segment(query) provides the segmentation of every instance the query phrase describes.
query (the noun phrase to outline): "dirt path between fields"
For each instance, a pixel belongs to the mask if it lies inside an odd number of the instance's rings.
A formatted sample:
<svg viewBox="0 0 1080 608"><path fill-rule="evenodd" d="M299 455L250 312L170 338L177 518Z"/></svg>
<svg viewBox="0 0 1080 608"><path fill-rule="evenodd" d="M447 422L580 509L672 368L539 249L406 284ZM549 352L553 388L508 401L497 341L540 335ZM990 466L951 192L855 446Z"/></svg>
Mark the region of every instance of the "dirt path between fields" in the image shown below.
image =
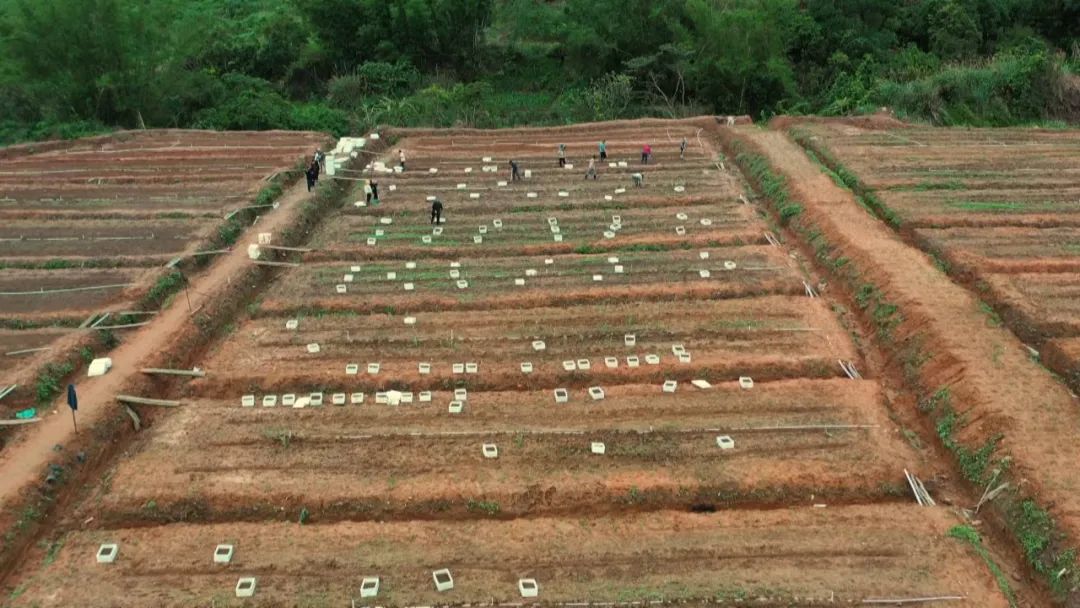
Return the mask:
<svg viewBox="0 0 1080 608"><path fill-rule="evenodd" d="M996 436L1002 436L994 457L1011 456L1010 474L1019 484L1020 496L1034 496L1067 535L1068 546L1075 546L1080 536L1080 474L1076 474L1076 463L1080 462L1080 445L1076 440L1080 426L1080 404L1064 385L1030 359L1021 341L1004 327L995 326L980 309L978 299L935 267L930 257L903 242L890 228L861 208L851 193L838 187L809 158L798 145L781 132L739 128L739 137L759 150L786 179L793 199L803 203L808 219L818 226L840 253L854 261L863 271L863 278L879 287L904 316L902 331L917 332L927 339L922 348L933 357L921 369L921 380L931 391L941 386L950 388L952 404L960 418L954 438L965 446L981 446Z"/></svg>
<svg viewBox="0 0 1080 608"><path fill-rule="evenodd" d="M138 375L143 362L169 346L177 337L192 329L187 302L181 292L168 307L155 316L153 322L127 337L122 344L111 352L113 367L105 376L94 378L78 378L75 382L79 395L78 421L84 433L117 406L114 397ZM0 506L4 506L18 497L21 490L40 477L47 466L57 456L53 446L68 444L74 437L74 431L64 395L56 400L44 419L22 434L17 443L7 446L0 455ZM246 251L246 244L255 241L255 232L277 233L294 220L304 202L310 198L302 181L285 192L279 200L279 207L265 214L241 236L233 250L220 258L204 273L189 284L191 307L195 309L221 295L233 279L240 276L251 264Z"/></svg>

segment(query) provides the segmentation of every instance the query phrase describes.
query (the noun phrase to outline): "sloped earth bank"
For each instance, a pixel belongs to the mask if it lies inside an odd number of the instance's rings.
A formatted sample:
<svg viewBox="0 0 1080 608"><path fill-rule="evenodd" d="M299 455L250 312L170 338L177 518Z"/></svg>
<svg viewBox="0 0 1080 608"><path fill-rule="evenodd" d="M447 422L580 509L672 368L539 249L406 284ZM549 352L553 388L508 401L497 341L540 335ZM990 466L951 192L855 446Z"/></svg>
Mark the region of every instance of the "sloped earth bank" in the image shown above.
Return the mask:
<svg viewBox="0 0 1080 608"><path fill-rule="evenodd" d="M878 342L893 358L891 365L924 389L920 410L929 417L943 443L955 454L959 466L978 492L1006 481L1011 485L978 514L982 520L990 516L1012 537L1034 570L1064 605L1075 606L1080 600L1074 549L1080 536L1080 478L1075 467L1080 460L1080 446L1075 439L1080 417L1077 401L1061 383L1031 360L1020 341L1006 329L989 324L975 297L936 268L932 260L902 239L858 204L851 192L840 188L784 133L751 128L721 131L728 148L771 194L774 203L786 208L791 226L821 263L844 283L876 329Z"/></svg>
<svg viewBox="0 0 1080 608"><path fill-rule="evenodd" d="M951 466L920 432L897 423L875 353L839 303L817 278L773 242L766 211L746 200L741 178L709 134L714 117L680 121L628 121L551 129L384 132L391 145L378 159L394 165L398 147L408 152L408 170L381 178L382 205L332 209L312 232L297 237L318 250L288 257L301 265L273 274L241 275L245 297L220 318L218 340L172 359L206 368L207 378L170 384L145 383L142 394L180 399L181 407L153 413L142 432L118 445L111 460L5 579L12 606L303 606L572 603L792 606L837 606L884 599L948 598L927 604L966 607L1039 605L1018 572L948 506L976 501L950 479ZM603 165L598 180L583 180L583 161L605 137L614 166ZM917 507L902 473L908 468L924 479L940 506ZM425 197L439 195L448 203L444 235L432 234ZM532 175L501 187L510 154ZM243 575L258 578L253 600L236 599L234 589ZM210 557L218 543L235 545L234 563L216 566ZM432 570L450 568L455 589L436 593ZM96 564L97 545L119 543L117 563ZM363 576L379 576L383 586L375 599L359 596ZM537 578L539 598L520 598L518 578ZM566 143L573 171L556 167L557 144ZM643 167L638 153L643 142L653 143L653 161ZM838 361L852 361L863 378L847 378ZM633 187L630 174L644 172L644 188ZM685 159L677 151L682 136L691 141Z"/></svg>

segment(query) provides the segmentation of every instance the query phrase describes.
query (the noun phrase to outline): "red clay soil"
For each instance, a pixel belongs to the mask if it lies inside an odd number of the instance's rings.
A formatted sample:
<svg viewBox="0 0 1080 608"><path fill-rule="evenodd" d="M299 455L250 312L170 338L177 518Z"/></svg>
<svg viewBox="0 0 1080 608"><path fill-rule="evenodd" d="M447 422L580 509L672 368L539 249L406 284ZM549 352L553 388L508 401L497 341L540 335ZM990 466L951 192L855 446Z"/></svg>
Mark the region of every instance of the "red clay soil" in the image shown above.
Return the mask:
<svg viewBox="0 0 1080 608"><path fill-rule="evenodd" d="M20 578L25 591L10 604L13 608L84 606L88 608L121 608L215 606L293 607L367 605L357 592L362 577L381 577L377 605L396 606L523 602L516 588L520 578L536 578L541 603L660 601L690 605L752 605L767 608L851 605L867 599L957 596L961 598L940 605L959 608L1007 608L1008 602L998 593L992 576L969 546L946 535L954 519L945 510L890 505L766 510L741 510L700 514L669 511L608 517L526 518L504 521L345 523L300 526L294 523L179 525L69 533L53 558L38 550L29 561L50 564ZM117 562L108 566L92 563L99 544L113 541L120 545ZM255 597L240 601L232 595L239 577L257 576ZM455 589L436 593L431 571L450 567ZM236 550L231 565L215 565L211 558L216 544L232 543Z"/></svg>
<svg viewBox="0 0 1080 608"><path fill-rule="evenodd" d="M183 298L177 298L168 308L161 311L148 326L139 329L110 354L114 366L106 376L79 381L80 399L79 417L87 429L100 418L115 411L115 395L137 375L142 361L155 354L171 342L174 336L191 330L188 308ZM58 399L52 411L45 414L43 420L20 437L17 444L8 446L0 454L0 506L18 496L22 488L34 481L54 456L53 446L67 444L74 434L66 406L61 406L63 399ZM239 247L217 259L207 272L194 280L189 290L192 307L196 308L215 297L227 287L231 279L251 265L245 248ZM303 184L297 184L280 199L280 207L265 215L251 232L273 232L289 224L309 197Z"/></svg>
<svg viewBox="0 0 1080 608"><path fill-rule="evenodd" d="M980 445L1001 433L1000 453L1011 455L1011 471L1027 485L1022 490L1038 497L1067 533L1073 545L1080 537L1080 477L1075 474L1080 452L1075 433L1080 424L1078 402L1061 383L1032 361L1018 339L1007 329L989 325L975 297L936 268L927 256L906 244L895 233L860 207L850 192L839 188L783 133L740 128L736 135L762 152L787 180L794 199L802 202L809 217L844 256L856 261L869 274L863 278L882 288L887 300L896 304L909 327L917 327L930 339L923 348L934 356L921 370L927 387L950 387L953 406L969 422L955 438L968 445Z"/></svg>

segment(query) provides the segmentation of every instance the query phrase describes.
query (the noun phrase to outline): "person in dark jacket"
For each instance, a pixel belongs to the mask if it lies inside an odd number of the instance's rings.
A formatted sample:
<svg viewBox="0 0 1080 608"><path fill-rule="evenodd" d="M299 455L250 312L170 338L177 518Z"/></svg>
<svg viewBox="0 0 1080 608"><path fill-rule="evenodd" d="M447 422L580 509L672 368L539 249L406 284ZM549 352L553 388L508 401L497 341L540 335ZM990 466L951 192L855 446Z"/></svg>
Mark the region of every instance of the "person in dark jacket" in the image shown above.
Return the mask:
<svg viewBox="0 0 1080 608"><path fill-rule="evenodd" d="M511 181L520 181L521 177L518 164L516 160L510 160L509 162L511 169Z"/></svg>
<svg viewBox="0 0 1080 608"><path fill-rule="evenodd" d="M431 224L441 224L441 214L443 210L443 204L440 200L436 198L432 203L431 214Z"/></svg>
<svg viewBox="0 0 1080 608"><path fill-rule="evenodd" d="M318 161L314 159L305 172L308 190L310 192L314 189L317 183L319 175L319 166Z"/></svg>

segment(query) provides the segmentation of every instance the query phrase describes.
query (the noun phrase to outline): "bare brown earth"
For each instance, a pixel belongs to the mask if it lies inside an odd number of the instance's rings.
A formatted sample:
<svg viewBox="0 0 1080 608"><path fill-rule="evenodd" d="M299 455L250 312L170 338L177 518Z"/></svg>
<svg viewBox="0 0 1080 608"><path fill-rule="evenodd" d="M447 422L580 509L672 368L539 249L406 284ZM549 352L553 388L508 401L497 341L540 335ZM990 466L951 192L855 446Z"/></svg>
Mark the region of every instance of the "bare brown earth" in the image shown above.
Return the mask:
<svg viewBox="0 0 1080 608"><path fill-rule="evenodd" d="M378 160L394 165L399 147L409 156L405 173L380 175L380 206L354 206L364 195L359 187L305 239L313 251L280 258L299 263L263 286L197 362L208 375L153 395L182 403L151 417L3 581L13 606L167 606L302 606L521 603L516 580L534 576L540 584L539 602L750 603L761 606L815 606L945 596L948 606L1009 606L980 554L948 532L966 521L949 506L974 500L953 482L953 469L916 430L900 426L862 331L846 322L826 285L768 238L776 230L716 146L710 117L684 121L632 121L538 130L386 132L392 144ZM182 307L163 311L137 352L119 352L121 371L94 385L94 399L105 399L135 364L186 330ZM1001 564L1025 605L1037 605L1013 562L987 538L987 558ZM248 265L242 246L214 265L209 288L218 288ZM256 230L278 233L304 196L294 191ZM906 468L924 478L940 506L915 506L903 473ZM614 166L600 165L600 179L584 181L584 161L604 137ZM442 236L431 233L426 196L440 196L447 203ZM93 554L103 541L121 544L116 564L94 564ZM218 568L209 560L215 544L235 544L235 562ZM430 571L446 566L454 574L454 590L436 593ZM254 599L237 599L233 591L240 576L258 577ZM503 187L511 154L532 177ZM378 598L359 598L360 578L382 577ZM408 393L413 399L395 406L380 402L387 390ZM565 142L573 169L558 169L554 150ZM653 143L653 162L640 164L640 145ZM848 379L839 362L855 364L863 378ZM461 413L448 409L459 389L466 391ZM641 170L646 187L635 190L629 176ZM684 160L676 148L683 136L691 143ZM497 459L482 455L485 443L497 445ZM556 403L555 389L567 389L567 403ZM218 296L200 285L200 302ZM320 393L323 406L304 402Z"/></svg>
<svg viewBox="0 0 1080 608"><path fill-rule="evenodd" d="M863 273L862 280L879 288L904 317L900 330L919 334L923 351L932 357L920 367L918 379L931 391L946 387L962 424L956 428L953 439L975 447L997 439L997 458L1005 458L1024 495L1037 497L1068 537L1057 546L1073 546L1080 537L1080 509L1075 501L1080 484L1073 465L1080 456L1073 438L1080 418L1076 399L1066 387L1036 363L1014 334L987 315L978 298L937 268L931 259L913 247L858 205L850 191L837 187L792 140L780 132L740 128L737 136L764 154L786 179L795 199L803 203L810 222L823 232L838 254L853 260ZM901 139L927 138L925 132L911 134L905 131Z"/></svg>
<svg viewBox="0 0 1080 608"><path fill-rule="evenodd" d="M43 326L77 327L93 315L111 313L114 320L101 325L115 325L120 313L140 309L140 301L168 271L164 267L176 257L186 262L195 251L205 250L222 225L225 213L250 204L268 177L292 168L326 138L320 134L278 132L263 134L156 130L121 133L71 142L24 145L0 149L0 291L0 314L5 328L35 332L35 347L49 346L49 350L2 360L3 386L15 384L18 388L0 403L0 417L8 418L16 411L37 405L36 383L45 365L67 362L82 365L86 356L104 356L111 341L92 331L39 333ZM5 427L0 432L0 445L9 444L24 428ZM188 276L201 270L184 262L178 267ZM57 340L42 344L40 337L54 336ZM115 337L125 339L123 329Z"/></svg>

